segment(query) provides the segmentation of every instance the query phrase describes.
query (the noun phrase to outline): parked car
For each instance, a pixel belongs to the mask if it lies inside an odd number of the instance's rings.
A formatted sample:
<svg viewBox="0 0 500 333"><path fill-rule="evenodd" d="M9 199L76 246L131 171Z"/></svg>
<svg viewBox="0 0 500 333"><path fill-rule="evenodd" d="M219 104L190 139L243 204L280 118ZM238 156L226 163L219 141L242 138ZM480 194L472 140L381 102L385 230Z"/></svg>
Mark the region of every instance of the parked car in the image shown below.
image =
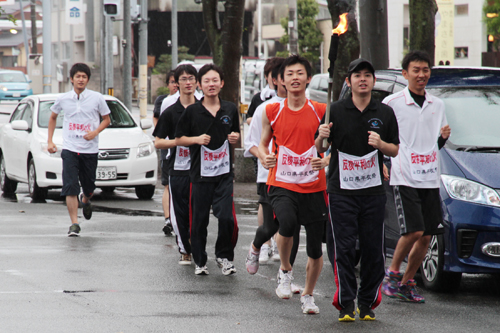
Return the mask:
<svg viewBox="0 0 500 333"><path fill-rule="evenodd" d="M433 236L426 256L420 268L421 277L426 288L438 291L453 291L459 287L462 274L500 273L500 178L496 169L500 163L500 134L497 127L500 122L500 70L492 68L464 68L445 66L433 68L427 87L428 92L442 99L446 106L446 114L452 133L445 146L440 151L441 182L440 193L445 231L443 235ZM386 251L389 256L393 253L400 236L392 188L384 181L387 197L385 224L385 235ZM381 100L386 96L404 88L407 84L400 70L376 71L377 81L372 95ZM340 97L348 97L349 89L345 84ZM393 84L387 84L386 79L390 76L394 77Z"/></svg>
<svg viewBox="0 0 500 333"><path fill-rule="evenodd" d="M306 97L314 101L322 103L327 103L328 81L328 73L324 74L317 74L313 76L310 82L306 91Z"/></svg>
<svg viewBox="0 0 500 333"><path fill-rule="evenodd" d="M29 195L34 199L44 199L47 195L47 190L62 187L62 161L60 155L62 148L62 129L64 110L59 114L53 139L58 149L57 153L52 154L47 151L48 126L51 107L58 96L57 94L31 95L22 100L14 110L8 123L0 128L0 179L1 189L5 194L16 192L18 182L27 183L29 188ZM110 117L111 121L110 126L99 134L99 142L98 165L96 175L96 186L100 188L105 192L112 192L117 187L134 187L137 196L141 199L151 199L154 194L157 178L157 157L153 142L142 130L152 127L151 119L142 119L140 128L124 105L116 97L104 96L111 111Z"/></svg>
<svg viewBox="0 0 500 333"><path fill-rule="evenodd" d="M20 100L28 96L34 94L30 86L31 80L28 80L24 73L20 71L10 70L0 70L0 100Z"/></svg>

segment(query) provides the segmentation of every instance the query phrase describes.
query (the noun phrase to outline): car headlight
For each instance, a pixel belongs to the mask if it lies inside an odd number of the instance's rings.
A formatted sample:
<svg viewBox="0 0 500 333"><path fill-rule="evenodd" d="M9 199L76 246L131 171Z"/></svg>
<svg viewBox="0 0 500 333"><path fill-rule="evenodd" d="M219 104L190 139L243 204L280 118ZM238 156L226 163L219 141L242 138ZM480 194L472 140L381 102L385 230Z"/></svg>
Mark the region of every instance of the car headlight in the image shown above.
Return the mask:
<svg viewBox="0 0 500 333"><path fill-rule="evenodd" d="M48 150L48 144L43 142L41 142L41 151L46 154L50 156L51 157L55 157L60 158L61 156L62 146L58 145L56 145L57 149L58 150L54 153L49 153Z"/></svg>
<svg viewBox="0 0 500 333"><path fill-rule="evenodd" d="M152 154L154 150L154 146L152 142L148 142L146 143L140 144L138 147L137 154L137 158L144 157L148 156Z"/></svg>
<svg viewBox="0 0 500 333"><path fill-rule="evenodd" d="M8 88L2 85L0 85L0 90L7 91L8 91Z"/></svg>
<svg viewBox="0 0 500 333"><path fill-rule="evenodd" d="M500 197L496 190L473 181L460 177L445 175L440 176L447 191L450 196L456 199L484 205L500 207Z"/></svg>

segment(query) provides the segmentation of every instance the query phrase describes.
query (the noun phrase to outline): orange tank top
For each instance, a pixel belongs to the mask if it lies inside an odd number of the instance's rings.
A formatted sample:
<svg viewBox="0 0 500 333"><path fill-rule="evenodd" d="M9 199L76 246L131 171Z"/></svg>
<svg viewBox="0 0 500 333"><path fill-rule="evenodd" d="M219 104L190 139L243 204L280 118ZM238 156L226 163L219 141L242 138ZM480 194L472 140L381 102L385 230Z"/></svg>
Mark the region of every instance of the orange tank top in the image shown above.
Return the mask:
<svg viewBox="0 0 500 333"><path fill-rule="evenodd" d="M308 156L312 156L316 153L315 146L315 134L319 126L326 109L325 104L307 100L301 110L293 111L288 108L287 99L284 101L267 105L265 110L273 132L273 151L278 159L276 167L270 169L267 182L268 185L284 188L295 192L304 193L312 193L326 190L326 179L324 170L314 173L309 169L307 171ZM280 155L280 147L284 148ZM297 167L295 172L293 166ZM289 182L288 179L294 179ZM310 153L314 150L314 154Z"/></svg>

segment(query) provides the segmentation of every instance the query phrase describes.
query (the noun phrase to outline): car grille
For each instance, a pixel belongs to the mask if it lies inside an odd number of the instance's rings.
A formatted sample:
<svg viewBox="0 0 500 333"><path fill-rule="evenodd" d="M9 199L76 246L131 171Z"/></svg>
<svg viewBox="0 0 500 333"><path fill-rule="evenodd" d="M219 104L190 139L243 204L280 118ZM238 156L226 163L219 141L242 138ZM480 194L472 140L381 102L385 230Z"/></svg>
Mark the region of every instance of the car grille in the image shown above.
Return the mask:
<svg viewBox="0 0 500 333"><path fill-rule="evenodd" d="M105 150L99 150L98 157L99 160L113 160L128 159L129 155L130 149L109 149Z"/></svg>
<svg viewBox="0 0 500 333"><path fill-rule="evenodd" d="M469 258L472 254L475 243L478 233L479 232L475 230L463 229L459 229L457 232L457 250L459 258Z"/></svg>

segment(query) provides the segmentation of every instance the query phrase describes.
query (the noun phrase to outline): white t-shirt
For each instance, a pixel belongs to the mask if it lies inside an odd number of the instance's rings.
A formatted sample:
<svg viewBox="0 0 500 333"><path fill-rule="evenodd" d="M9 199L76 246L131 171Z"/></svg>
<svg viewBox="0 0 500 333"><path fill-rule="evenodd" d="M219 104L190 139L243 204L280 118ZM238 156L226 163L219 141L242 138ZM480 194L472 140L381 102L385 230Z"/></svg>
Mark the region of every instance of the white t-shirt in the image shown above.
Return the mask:
<svg viewBox="0 0 500 333"><path fill-rule="evenodd" d="M274 97L260 104L255 111L250 124L244 143L245 148L244 157L253 157L249 150L253 147L258 147L261 139L262 129L262 115L265 110L266 105L273 103L278 103L284 100L285 98L274 96ZM269 171L262 166L260 160L258 160L258 166L257 183L266 183L267 181ZM271 140L269 149L272 150L272 142Z"/></svg>
<svg viewBox="0 0 500 333"><path fill-rule="evenodd" d="M439 159L439 154L432 153L437 151L437 142L440 135L440 129L447 124L444 102L440 99L425 92L425 100L422 109L413 99L407 86L405 89L384 99L383 103L392 107L396 116L399 128L399 136L400 142L398 156L391 158L391 167L390 185L400 185L409 186L415 188L439 188L440 184L439 176L440 172L438 162L436 176L431 180L416 180L419 178L411 175L415 172L413 164L417 164L421 166L421 170L426 172L425 165L434 165L428 162L435 162L436 158Z"/></svg>
<svg viewBox="0 0 500 333"><path fill-rule="evenodd" d="M97 129L100 124L100 116L109 115L110 111L103 96L99 93L91 90L85 89L80 95L80 99L73 89L57 98L50 110L58 115L62 111L64 112L63 133L63 149L78 153L99 153L98 140L98 136L91 140L84 139L83 136L89 132Z"/></svg>
<svg viewBox="0 0 500 333"><path fill-rule="evenodd" d="M180 92L178 91L172 95L166 97L162 102L160 109L160 115L170 106L176 103L178 99L180 96ZM203 93L199 92L196 90L195 89L194 95L197 100L199 100L204 96Z"/></svg>

